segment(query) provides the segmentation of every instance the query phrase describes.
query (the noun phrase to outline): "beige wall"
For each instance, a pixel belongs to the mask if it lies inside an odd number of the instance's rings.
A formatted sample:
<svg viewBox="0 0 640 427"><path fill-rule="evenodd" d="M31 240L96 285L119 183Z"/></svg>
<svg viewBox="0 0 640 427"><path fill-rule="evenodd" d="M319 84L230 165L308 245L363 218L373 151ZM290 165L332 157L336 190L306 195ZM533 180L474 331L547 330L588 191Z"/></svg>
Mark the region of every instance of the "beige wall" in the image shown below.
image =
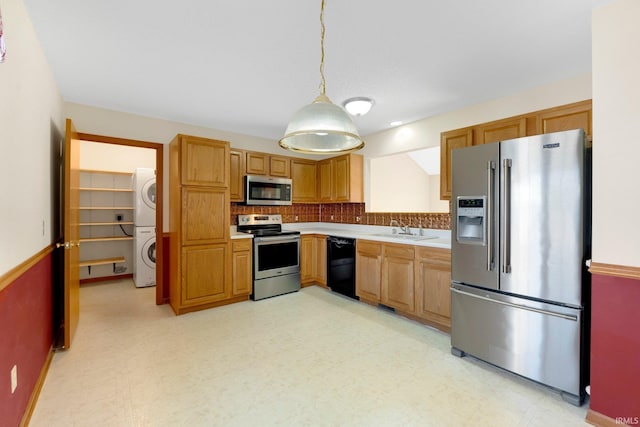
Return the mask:
<svg viewBox="0 0 640 427"><path fill-rule="evenodd" d="M593 261L627 266L640 267L640 227L638 223L640 216L640 135L638 128L640 121L640 55L638 49L640 38L640 0L620 0L595 10L593 14L593 149L594 164L593 179Z"/></svg>
<svg viewBox="0 0 640 427"><path fill-rule="evenodd" d="M366 207L366 212L429 212L429 175L421 168L405 153L371 159L370 202ZM403 191L408 187L416 188L416 191Z"/></svg>
<svg viewBox="0 0 640 427"><path fill-rule="evenodd" d="M64 125L61 114L62 102L51 70L42 50L22 0L12 0L1 4L7 54L5 62L0 64L0 150L0 192L3 201L0 210L0 276L51 244L53 238L51 185L52 167L52 128L57 128L59 135L64 135Z"/></svg>
<svg viewBox="0 0 640 427"><path fill-rule="evenodd" d="M156 153L154 149L116 145L96 142L82 141L80 144L80 167L83 169L100 170L133 173L136 168L142 167L155 169L156 163Z"/></svg>
<svg viewBox="0 0 640 427"><path fill-rule="evenodd" d="M588 99L592 98L591 85L591 75L587 74L570 79L563 80L498 99L474 105L447 113L427 118L391 129L370 135L365 138L367 144L364 149L359 152L365 156L364 172L365 190L365 202L368 206L371 202L372 193L369 183L372 179L371 170L371 159L396 153L406 152L440 145L440 133L446 131L543 109ZM448 204L439 206L438 211L449 212Z"/></svg>
<svg viewBox="0 0 640 427"><path fill-rule="evenodd" d="M378 133L366 136L366 146L360 153L370 158L435 146L440 146L440 132L455 129L525 113L592 98L591 85L591 75L587 74L573 78L559 81L501 98L467 107L447 113L427 118Z"/></svg>
<svg viewBox="0 0 640 427"><path fill-rule="evenodd" d="M67 102L64 106L64 116L71 118L79 132L107 136L139 140L164 144L168 144L178 133L228 141L235 148L285 155L293 154L283 149L273 140L229 132L181 123L99 108ZM163 231L169 231L169 216L168 212L169 200L168 188L169 158L169 149L164 149L164 179L165 185L163 190L164 218ZM301 156L296 154L295 157L318 158L317 156Z"/></svg>

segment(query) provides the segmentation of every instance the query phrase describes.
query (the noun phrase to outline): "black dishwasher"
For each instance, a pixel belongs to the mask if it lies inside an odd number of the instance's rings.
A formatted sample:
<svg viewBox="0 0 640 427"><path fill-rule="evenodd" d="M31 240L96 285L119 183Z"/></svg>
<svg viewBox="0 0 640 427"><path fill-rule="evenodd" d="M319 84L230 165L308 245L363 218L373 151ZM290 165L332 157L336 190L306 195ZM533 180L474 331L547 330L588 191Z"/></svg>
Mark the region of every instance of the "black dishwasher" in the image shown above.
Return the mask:
<svg viewBox="0 0 640 427"><path fill-rule="evenodd" d="M343 238L344 237L327 236L327 285L334 291L351 298L358 299L355 292L355 239Z"/></svg>

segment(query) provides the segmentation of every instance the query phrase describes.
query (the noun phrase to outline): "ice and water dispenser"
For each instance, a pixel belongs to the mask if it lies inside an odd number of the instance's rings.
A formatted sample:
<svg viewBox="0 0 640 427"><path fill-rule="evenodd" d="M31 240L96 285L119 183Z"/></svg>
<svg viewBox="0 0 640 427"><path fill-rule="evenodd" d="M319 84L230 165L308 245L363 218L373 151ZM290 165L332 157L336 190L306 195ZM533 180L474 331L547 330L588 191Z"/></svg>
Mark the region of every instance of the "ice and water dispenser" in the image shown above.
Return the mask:
<svg viewBox="0 0 640 427"><path fill-rule="evenodd" d="M486 245L486 196L459 196L457 199L457 228L456 238L459 243L467 244Z"/></svg>

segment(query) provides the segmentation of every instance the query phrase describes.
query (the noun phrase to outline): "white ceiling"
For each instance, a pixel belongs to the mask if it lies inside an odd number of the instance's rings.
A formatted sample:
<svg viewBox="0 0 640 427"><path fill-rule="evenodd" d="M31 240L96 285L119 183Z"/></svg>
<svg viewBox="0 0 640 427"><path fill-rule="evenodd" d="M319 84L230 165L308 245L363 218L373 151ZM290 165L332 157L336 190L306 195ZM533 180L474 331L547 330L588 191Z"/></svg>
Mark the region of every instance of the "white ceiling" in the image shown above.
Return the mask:
<svg viewBox="0 0 640 427"><path fill-rule="evenodd" d="M158 0L24 0L65 101L90 105L278 140L294 112L314 99L319 92L320 30L319 18L320 0L185 0L181 2ZM382 1L360 0L326 0L325 70L328 95L336 105L353 96L368 96L376 101L370 114L354 119L362 136L388 128L392 120L411 121L591 71L591 9L612 0L408 0Z"/></svg>

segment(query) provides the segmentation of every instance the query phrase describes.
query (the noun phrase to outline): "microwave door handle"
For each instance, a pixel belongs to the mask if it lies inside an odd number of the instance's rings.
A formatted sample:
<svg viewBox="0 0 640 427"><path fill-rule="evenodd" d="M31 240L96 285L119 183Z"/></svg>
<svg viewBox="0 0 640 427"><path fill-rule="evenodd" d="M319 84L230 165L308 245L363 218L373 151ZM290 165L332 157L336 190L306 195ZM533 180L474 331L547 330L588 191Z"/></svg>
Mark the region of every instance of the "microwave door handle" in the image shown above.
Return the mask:
<svg viewBox="0 0 640 427"><path fill-rule="evenodd" d="M511 179L512 159L503 159L503 174L504 178L503 195L504 204L503 208L504 212L502 236L503 236L502 247L503 247L502 268L502 272L506 274L511 273L511 267L510 263L511 257L510 251L511 239Z"/></svg>
<svg viewBox="0 0 640 427"><path fill-rule="evenodd" d="M487 260L486 271L493 271L494 265L494 260L493 255L494 251L493 246L493 220L492 212L493 198L495 170L495 163L492 161L487 161L487 201L485 222L486 224Z"/></svg>

